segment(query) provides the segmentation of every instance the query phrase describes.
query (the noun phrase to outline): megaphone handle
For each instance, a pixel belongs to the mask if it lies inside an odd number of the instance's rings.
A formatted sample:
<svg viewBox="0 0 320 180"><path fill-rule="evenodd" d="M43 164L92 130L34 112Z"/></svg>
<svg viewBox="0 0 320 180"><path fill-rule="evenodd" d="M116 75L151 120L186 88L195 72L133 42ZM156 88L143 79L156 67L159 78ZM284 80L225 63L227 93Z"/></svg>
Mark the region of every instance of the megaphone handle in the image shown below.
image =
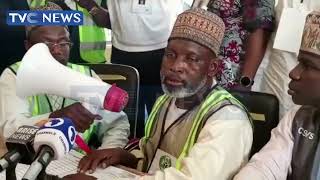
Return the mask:
<svg viewBox="0 0 320 180"><path fill-rule="evenodd" d="M93 114L97 114L98 110L98 107L93 105L86 102L83 102L81 103L82 105L83 106L89 111Z"/></svg>

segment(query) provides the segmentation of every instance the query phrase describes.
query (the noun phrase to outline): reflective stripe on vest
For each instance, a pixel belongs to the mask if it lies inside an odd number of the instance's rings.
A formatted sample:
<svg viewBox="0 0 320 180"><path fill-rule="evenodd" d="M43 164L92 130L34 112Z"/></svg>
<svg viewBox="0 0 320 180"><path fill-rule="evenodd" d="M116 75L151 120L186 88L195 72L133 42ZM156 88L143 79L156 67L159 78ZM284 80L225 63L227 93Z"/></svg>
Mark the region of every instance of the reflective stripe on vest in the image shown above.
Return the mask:
<svg viewBox="0 0 320 180"><path fill-rule="evenodd" d="M51 108L49 100L47 96L45 95L38 95L34 96L28 97L28 100L30 107L29 111L31 112L32 116L35 116L51 112ZM91 76L91 72L90 68L85 66L68 63L68 67L69 67L74 70L86 75ZM90 128L85 131L82 136L83 137L85 142L88 143L91 137L93 132L95 132L96 126L95 124L94 124L90 126ZM10 66L9 68L16 74L21 63L21 61ZM67 99L65 100L69 102L65 104L71 104L76 101L69 99L71 100Z"/></svg>
<svg viewBox="0 0 320 180"><path fill-rule="evenodd" d="M79 33L80 51L80 55L82 59L88 62L93 63L101 63L105 62L106 37L105 31L104 28L101 28L96 25L93 20L91 16L87 10L77 5L76 6L77 10L81 11L83 13L84 17L83 25L79 27ZM96 1L98 5L100 3Z"/></svg>
<svg viewBox="0 0 320 180"><path fill-rule="evenodd" d="M203 119L209 110L220 104L222 102L226 100L230 101L231 103L240 107L244 110L249 114L244 106L235 98L229 93L223 89L219 87L218 87L210 93L207 97L204 102L201 103L199 110L196 115L192 125L191 130L189 134L185 144L184 145L181 153L177 159L176 164L176 169L180 170L181 168L181 163L182 159L186 157L188 154L190 150L196 142L197 138L197 133L203 126ZM169 99L169 95L164 95L160 97L159 97L154 106L146 125L145 133L145 137L142 139L146 142L149 138L151 134L151 132L155 123L155 118L157 114L161 109L165 102Z"/></svg>

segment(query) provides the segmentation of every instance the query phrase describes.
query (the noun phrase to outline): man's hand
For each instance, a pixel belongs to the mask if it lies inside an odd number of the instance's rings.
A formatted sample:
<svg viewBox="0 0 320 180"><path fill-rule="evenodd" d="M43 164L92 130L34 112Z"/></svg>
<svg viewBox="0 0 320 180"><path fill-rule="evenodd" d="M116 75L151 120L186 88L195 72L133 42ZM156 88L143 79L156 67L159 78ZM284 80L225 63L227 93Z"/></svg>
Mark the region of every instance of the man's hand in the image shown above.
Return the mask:
<svg viewBox="0 0 320 180"><path fill-rule="evenodd" d="M61 118L65 117L70 118L73 122L77 131L79 132L83 132L88 129L95 119L97 119L101 120L103 118L99 115L93 114L86 109L86 108L81 105L82 104L78 102L71 105L56 111L50 114L49 118Z"/></svg>
<svg viewBox="0 0 320 180"><path fill-rule="evenodd" d="M83 8L85 8L90 14L92 19L95 23L97 25L100 27L111 29L111 24L108 9L107 11L106 3L101 4L101 6L94 1L96 0L72 0L74 1L80 6Z"/></svg>
<svg viewBox="0 0 320 180"><path fill-rule="evenodd" d="M78 170L82 173L84 173L89 170L89 173L93 173L96 169L98 166L102 168L105 168L112 165L117 165L121 164L125 166L136 166L137 160L132 154L120 148L112 148L110 149L104 149L92 151L91 153L83 157L80 161L78 166Z"/></svg>
<svg viewBox="0 0 320 180"><path fill-rule="evenodd" d="M40 127L44 126L44 123L45 125L48 121L49 123L49 119L44 119L42 120L41 120L35 123L34 125Z"/></svg>
<svg viewBox="0 0 320 180"><path fill-rule="evenodd" d="M95 2L96 1L90 0L74 0L78 5L88 10L89 12L93 7L98 6Z"/></svg>

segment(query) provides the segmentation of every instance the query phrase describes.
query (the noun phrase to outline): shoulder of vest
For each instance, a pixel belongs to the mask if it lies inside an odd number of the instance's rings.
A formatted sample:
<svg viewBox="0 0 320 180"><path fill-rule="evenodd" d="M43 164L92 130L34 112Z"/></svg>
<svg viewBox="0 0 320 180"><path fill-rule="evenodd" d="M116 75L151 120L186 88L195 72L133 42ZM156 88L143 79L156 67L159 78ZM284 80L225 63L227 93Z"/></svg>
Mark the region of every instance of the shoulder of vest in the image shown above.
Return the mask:
<svg viewBox="0 0 320 180"><path fill-rule="evenodd" d="M8 67L14 74L16 74L18 70L21 63L21 61L19 61L13 64Z"/></svg>
<svg viewBox="0 0 320 180"><path fill-rule="evenodd" d="M224 101L229 101L231 104L240 105L238 106L243 107L242 103L239 101L234 97L229 92L224 89L220 87L216 87L218 88L213 89L205 99L204 102L210 102L210 104L213 103L218 103Z"/></svg>
<svg viewBox="0 0 320 180"><path fill-rule="evenodd" d="M162 95L159 97L158 97L157 101L162 101L169 98L169 96L165 94L163 95Z"/></svg>
<svg viewBox="0 0 320 180"><path fill-rule="evenodd" d="M203 120L203 117L207 117L207 118L214 113L224 107L228 105L233 105L242 109L243 109L243 105L239 102L228 92L222 88L218 87L214 89L213 89L211 93L206 97L200 105L198 112L196 116L197 117Z"/></svg>
<svg viewBox="0 0 320 180"><path fill-rule="evenodd" d="M315 123L318 123L313 119L318 115L319 111L316 107L310 106L301 106L296 113L293 120L292 125L292 132L293 136L295 136L298 129L301 127Z"/></svg>
<svg viewBox="0 0 320 180"><path fill-rule="evenodd" d="M151 113L150 113L147 121L145 127L145 137L149 136L149 134L151 130L153 127L153 126L157 113L159 113L160 109L162 108L164 103L169 99L171 98L167 95L165 94L161 96L157 98L157 99L152 108L152 109Z"/></svg>
<svg viewBox="0 0 320 180"><path fill-rule="evenodd" d="M307 115L308 117L314 115L317 110L318 109L312 106L301 106L297 111L294 117L294 121L301 120L301 117L303 120ZM302 118L303 116L304 118Z"/></svg>
<svg viewBox="0 0 320 180"><path fill-rule="evenodd" d="M156 100L153 106L152 111L156 110L156 111L160 108L163 103L164 105L164 102L170 98L168 95L164 94L164 95L159 96Z"/></svg>
<svg viewBox="0 0 320 180"><path fill-rule="evenodd" d="M200 113L207 112L203 114L209 115L212 114L217 111L226 106L230 106L231 105L236 107L244 111L247 115L252 125L253 125L252 118L249 112L245 106L237 99L230 94L229 92L224 89L220 87L219 87L215 89L209 94L201 105L199 111Z"/></svg>

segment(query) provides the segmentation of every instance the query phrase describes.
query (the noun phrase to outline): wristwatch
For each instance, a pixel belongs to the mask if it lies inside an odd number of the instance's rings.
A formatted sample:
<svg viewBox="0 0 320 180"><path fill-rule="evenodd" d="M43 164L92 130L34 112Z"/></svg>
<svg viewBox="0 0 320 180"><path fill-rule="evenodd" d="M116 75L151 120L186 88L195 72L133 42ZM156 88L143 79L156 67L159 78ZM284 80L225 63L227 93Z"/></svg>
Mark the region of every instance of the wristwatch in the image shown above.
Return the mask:
<svg viewBox="0 0 320 180"><path fill-rule="evenodd" d="M252 86L254 83L254 82L251 78L246 76L243 76L241 77L239 82L241 86L248 87Z"/></svg>

